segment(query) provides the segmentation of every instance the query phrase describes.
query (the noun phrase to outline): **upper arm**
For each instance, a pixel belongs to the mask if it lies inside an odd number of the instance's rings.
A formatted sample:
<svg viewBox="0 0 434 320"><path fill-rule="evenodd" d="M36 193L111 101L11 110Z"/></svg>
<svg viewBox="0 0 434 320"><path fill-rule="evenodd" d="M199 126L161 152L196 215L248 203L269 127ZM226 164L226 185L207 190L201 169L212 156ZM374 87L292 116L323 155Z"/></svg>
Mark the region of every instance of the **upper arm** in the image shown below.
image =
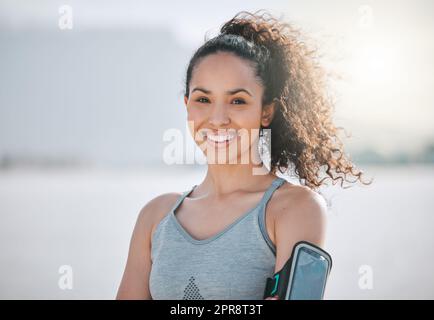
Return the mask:
<svg viewBox="0 0 434 320"><path fill-rule="evenodd" d="M165 194L157 197L148 202L140 211L137 218L130 241L128 256L125 268L117 294L116 299L152 299L149 288L149 278L151 267L151 235L153 227L158 217L168 211L174 197L172 194Z"/></svg>
<svg viewBox="0 0 434 320"><path fill-rule="evenodd" d="M298 242L304 240L312 243L320 247L324 246L326 230L326 224L327 206L324 198L316 192L306 188L302 188L297 194L284 200L286 203L280 208L275 221L276 255L275 273L279 271L291 256L294 245Z"/></svg>

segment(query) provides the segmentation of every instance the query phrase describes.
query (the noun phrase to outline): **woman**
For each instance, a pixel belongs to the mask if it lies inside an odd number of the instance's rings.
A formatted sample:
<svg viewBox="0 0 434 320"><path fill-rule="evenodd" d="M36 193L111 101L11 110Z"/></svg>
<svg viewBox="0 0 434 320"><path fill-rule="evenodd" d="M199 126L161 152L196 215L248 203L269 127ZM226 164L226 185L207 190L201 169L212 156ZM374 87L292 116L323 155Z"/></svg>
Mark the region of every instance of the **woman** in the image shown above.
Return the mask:
<svg viewBox="0 0 434 320"><path fill-rule="evenodd" d="M184 99L192 136L207 158L208 171L203 181L181 194L167 193L152 199L141 210L132 236L127 263L117 295L117 299L262 299L267 278L279 271L290 256L295 243L303 239L323 247L325 238L327 205L323 197L314 190L323 184L319 177L321 167L326 167L326 174L333 180L346 180L346 174L353 174L354 167L346 157L331 118L332 103L327 100L321 70L296 30L268 14L250 13L243 11L223 25L218 36L205 42L192 57L187 70ZM293 165L302 185L293 184L276 175L277 170L288 169ZM269 148L270 170L263 163L258 149L260 138L265 139ZM361 171L355 175L361 180ZM249 161L241 161L247 155ZM333 173L344 173L343 177Z"/></svg>

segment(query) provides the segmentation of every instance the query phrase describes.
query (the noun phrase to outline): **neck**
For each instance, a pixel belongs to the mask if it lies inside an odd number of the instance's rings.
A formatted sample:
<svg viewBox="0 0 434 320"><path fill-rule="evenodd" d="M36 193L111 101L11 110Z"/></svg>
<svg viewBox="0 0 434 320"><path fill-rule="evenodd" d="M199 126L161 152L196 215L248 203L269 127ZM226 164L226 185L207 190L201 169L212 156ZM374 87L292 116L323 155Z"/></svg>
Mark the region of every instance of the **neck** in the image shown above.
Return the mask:
<svg viewBox="0 0 434 320"><path fill-rule="evenodd" d="M223 196L237 190L252 191L264 188L262 187L269 185L276 177L275 173L268 170L268 169L261 160L259 154L254 155L255 161L249 161L249 163L245 164L238 161L234 164L208 164L208 168L206 176L200 187L205 194L212 195L219 197Z"/></svg>

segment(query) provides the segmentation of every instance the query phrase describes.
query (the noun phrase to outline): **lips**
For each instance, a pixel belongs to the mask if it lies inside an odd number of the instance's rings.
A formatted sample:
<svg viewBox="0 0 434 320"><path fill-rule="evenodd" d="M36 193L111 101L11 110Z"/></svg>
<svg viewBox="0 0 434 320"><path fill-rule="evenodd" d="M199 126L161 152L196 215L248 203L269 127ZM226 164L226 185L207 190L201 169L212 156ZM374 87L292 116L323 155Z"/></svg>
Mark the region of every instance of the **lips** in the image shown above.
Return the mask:
<svg viewBox="0 0 434 320"><path fill-rule="evenodd" d="M234 134L216 135L208 133L206 138L214 142L221 143L223 142L232 140L236 135Z"/></svg>
<svg viewBox="0 0 434 320"><path fill-rule="evenodd" d="M238 134L237 130L233 129L229 129L227 130L219 130L218 133L214 131L209 130L204 132L203 134L205 139L210 143L214 145L221 146L225 146L227 145L238 136Z"/></svg>

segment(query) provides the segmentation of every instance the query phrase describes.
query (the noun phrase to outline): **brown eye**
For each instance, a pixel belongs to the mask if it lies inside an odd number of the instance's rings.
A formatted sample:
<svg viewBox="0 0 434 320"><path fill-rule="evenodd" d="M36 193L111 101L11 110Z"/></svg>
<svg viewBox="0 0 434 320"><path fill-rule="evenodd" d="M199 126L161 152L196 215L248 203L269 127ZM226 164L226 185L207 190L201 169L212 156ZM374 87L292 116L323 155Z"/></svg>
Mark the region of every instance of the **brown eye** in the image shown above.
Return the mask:
<svg viewBox="0 0 434 320"><path fill-rule="evenodd" d="M195 100L196 101L202 103L207 103L202 100L204 100L208 101L208 99L203 97L201 97Z"/></svg>
<svg viewBox="0 0 434 320"><path fill-rule="evenodd" d="M237 101L240 103L234 103L237 104L245 104L245 101L242 99L235 99L232 101Z"/></svg>

